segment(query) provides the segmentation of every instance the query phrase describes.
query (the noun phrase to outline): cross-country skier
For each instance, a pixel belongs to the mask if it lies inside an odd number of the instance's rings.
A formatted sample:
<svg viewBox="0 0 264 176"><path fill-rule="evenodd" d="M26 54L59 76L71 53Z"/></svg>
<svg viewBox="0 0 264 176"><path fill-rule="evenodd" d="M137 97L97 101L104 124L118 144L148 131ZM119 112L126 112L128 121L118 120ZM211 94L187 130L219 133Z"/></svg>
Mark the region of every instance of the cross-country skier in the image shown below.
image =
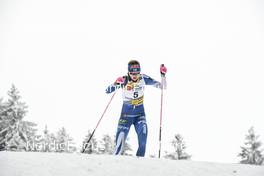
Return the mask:
<svg viewBox="0 0 264 176"><path fill-rule="evenodd" d="M128 64L128 73L126 76L120 77L111 85L106 89L106 93L111 93L120 88L124 89L123 90L123 104L120 118L118 124L116 135L116 145L115 154L117 155L122 154L127 136L129 132L131 126L133 123L138 139L138 148L136 156L144 157L145 153L148 132L145 114L143 102L145 85L151 85L158 88L166 87L166 80L165 75L167 71L166 67L163 64L160 68L160 73L162 74L163 84L155 80L144 74L140 74L141 70L140 63L135 60L131 60Z"/></svg>

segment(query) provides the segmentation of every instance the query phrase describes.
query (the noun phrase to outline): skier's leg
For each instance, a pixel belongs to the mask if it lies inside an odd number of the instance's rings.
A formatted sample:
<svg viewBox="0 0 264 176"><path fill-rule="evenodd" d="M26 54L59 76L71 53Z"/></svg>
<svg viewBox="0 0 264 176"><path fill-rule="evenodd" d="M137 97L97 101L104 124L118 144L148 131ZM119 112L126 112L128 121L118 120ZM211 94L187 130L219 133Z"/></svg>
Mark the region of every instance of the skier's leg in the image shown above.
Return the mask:
<svg viewBox="0 0 264 176"><path fill-rule="evenodd" d="M136 155L139 156L144 157L146 148L147 136L148 131L146 122L145 117L146 116L143 116L139 117L137 121L134 124L135 128L138 138L138 149Z"/></svg>
<svg viewBox="0 0 264 176"><path fill-rule="evenodd" d="M129 117L121 116L119 120L116 134L116 145L114 154L117 155L123 154L121 153L123 152L126 139L129 132L130 127L132 123L131 119L127 118Z"/></svg>

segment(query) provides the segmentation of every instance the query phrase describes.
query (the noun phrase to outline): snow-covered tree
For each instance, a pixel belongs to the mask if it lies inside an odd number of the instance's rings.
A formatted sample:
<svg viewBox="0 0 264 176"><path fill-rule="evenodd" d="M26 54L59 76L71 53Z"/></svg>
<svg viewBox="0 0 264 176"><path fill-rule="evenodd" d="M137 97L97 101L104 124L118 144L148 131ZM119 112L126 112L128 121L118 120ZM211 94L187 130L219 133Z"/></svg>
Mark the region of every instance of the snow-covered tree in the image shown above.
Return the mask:
<svg viewBox="0 0 264 176"><path fill-rule="evenodd" d="M32 148L28 146L30 146L30 143L35 143L35 144L40 142L41 140L41 135L37 135L37 131L36 126L38 125L32 122L26 121L21 121L20 126L19 124L20 131L24 132L23 133L27 138L26 147L26 151L37 151L36 148Z"/></svg>
<svg viewBox="0 0 264 176"><path fill-rule="evenodd" d="M114 154L115 148L115 140L113 140L117 137L113 136L113 139L110 135L106 134L105 136L104 134L102 140L99 141L98 151L99 154ZM128 137L127 139L124 146L123 152L120 154L125 155L132 155L130 154L132 150L132 149L131 145L128 143L129 139Z"/></svg>
<svg viewBox="0 0 264 176"><path fill-rule="evenodd" d="M56 138L54 134L49 132L47 125L46 124L44 131L43 129L43 133L39 138L38 136L38 140L33 141L29 143L29 147L34 151L43 152L54 152L56 151L55 146L56 148Z"/></svg>
<svg viewBox="0 0 264 176"><path fill-rule="evenodd" d="M41 141L42 147L40 150L42 152L51 152L51 150L49 146L54 140L55 142L55 138L53 138L52 140L51 135L53 136L55 135L50 134L48 128L46 124L45 126L45 130L44 128L42 137Z"/></svg>
<svg viewBox="0 0 264 176"><path fill-rule="evenodd" d="M176 134L174 137L173 141L172 139L172 144L175 150L173 153L170 153L166 152L165 158L176 160L187 160L191 158L191 155L190 155L185 152L186 148L186 145L184 141L182 136L180 134Z"/></svg>
<svg viewBox="0 0 264 176"><path fill-rule="evenodd" d="M20 101L21 97L17 89L13 84L11 88L11 90L7 92L9 97L7 102L3 102L1 99L0 112L0 150L26 150L27 143L30 139L35 138L36 131L35 127L37 125L31 122L21 120L25 117L25 116L27 112L27 107L25 103Z"/></svg>
<svg viewBox="0 0 264 176"><path fill-rule="evenodd" d="M106 134L107 135L103 135L103 137L101 141L100 142L99 153L102 154L113 154L114 152L115 145L114 141L110 135Z"/></svg>
<svg viewBox="0 0 264 176"><path fill-rule="evenodd" d="M2 97L0 100L0 151L3 150L5 150L6 146L6 142L5 138L8 130L8 124L9 120L7 119L6 112L6 105L4 103Z"/></svg>
<svg viewBox="0 0 264 176"><path fill-rule="evenodd" d="M67 133L65 128L63 127L57 132L56 139L56 148L55 146L56 152L67 152L67 153L76 151L76 147L73 146L74 142L73 144L73 138Z"/></svg>
<svg viewBox="0 0 264 176"><path fill-rule="evenodd" d="M89 129L87 136L86 134L85 138L83 142L82 149L86 147L85 151L84 152L84 153L91 154L98 154L98 143L94 135L93 136L90 140L88 144L88 141L89 139L92 134Z"/></svg>
<svg viewBox="0 0 264 176"><path fill-rule="evenodd" d="M259 140L258 141L259 136L255 134L254 127L251 127L248 131L248 133L245 138L246 142L245 141L245 146L241 147L242 151L237 155L242 159L240 162L240 163L245 164L260 165L263 163L264 159L263 154L262 156L262 151L260 148L262 144Z"/></svg>

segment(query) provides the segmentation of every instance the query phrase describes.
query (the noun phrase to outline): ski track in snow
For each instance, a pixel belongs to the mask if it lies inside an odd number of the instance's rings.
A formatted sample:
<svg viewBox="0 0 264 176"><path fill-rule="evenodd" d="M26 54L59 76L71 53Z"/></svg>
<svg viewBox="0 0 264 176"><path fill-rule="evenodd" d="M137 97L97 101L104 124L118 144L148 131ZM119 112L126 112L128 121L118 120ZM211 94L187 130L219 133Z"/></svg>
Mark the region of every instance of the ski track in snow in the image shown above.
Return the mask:
<svg viewBox="0 0 264 176"><path fill-rule="evenodd" d="M119 175L126 176L182 176L264 176L264 166L256 166L240 164L229 164L205 162L179 160L175 160L152 158L142 158L127 156L99 155L76 154L58 153L48 153L26 152L0 152L0 176L76 176L115 176Z"/></svg>

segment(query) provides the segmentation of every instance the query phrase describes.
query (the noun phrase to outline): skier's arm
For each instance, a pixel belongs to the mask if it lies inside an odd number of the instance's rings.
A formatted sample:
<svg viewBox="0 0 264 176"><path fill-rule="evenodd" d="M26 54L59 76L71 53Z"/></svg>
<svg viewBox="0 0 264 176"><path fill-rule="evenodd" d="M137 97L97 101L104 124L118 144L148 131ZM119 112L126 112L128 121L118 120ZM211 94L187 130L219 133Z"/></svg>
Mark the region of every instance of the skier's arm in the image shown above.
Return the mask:
<svg viewBox="0 0 264 176"><path fill-rule="evenodd" d="M151 85L157 88L162 88L162 84L158 81L157 81L150 77L144 74L143 73L143 78L146 84L147 85ZM163 87L165 90L167 86L166 80L166 77L164 77L166 76L162 77Z"/></svg>
<svg viewBox="0 0 264 176"><path fill-rule="evenodd" d="M126 79L126 77L124 76L122 77L118 77L116 81L114 83L107 87L106 92L108 94L113 92L118 89L123 87L125 83Z"/></svg>

